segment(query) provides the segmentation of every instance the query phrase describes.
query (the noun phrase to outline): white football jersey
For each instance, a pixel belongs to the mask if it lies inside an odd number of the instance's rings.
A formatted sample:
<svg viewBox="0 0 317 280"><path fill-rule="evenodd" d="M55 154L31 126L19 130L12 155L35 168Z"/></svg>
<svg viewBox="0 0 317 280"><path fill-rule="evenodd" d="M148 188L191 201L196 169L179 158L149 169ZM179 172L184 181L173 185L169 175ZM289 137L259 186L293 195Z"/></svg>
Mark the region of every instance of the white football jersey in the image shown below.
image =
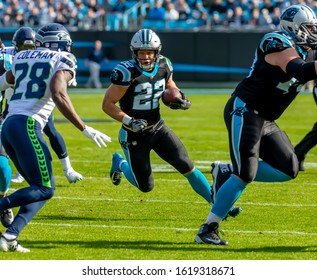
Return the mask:
<svg viewBox="0 0 317 280"><path fill-rule="evenodd" d="M13 115L26 115L31 117L38 121L43 129L55 106L51 96L50 87L50 83L51 79L56 72L60 70L67 70L71 72L74 78L67 84L71 85L75 82L76 68L77 68L76 59L71 53L54 51L44 48L37 48L39 49L21 51L15 54L13 58L11 70L15 78L14 93L10 101L7 118Z"/></svg>

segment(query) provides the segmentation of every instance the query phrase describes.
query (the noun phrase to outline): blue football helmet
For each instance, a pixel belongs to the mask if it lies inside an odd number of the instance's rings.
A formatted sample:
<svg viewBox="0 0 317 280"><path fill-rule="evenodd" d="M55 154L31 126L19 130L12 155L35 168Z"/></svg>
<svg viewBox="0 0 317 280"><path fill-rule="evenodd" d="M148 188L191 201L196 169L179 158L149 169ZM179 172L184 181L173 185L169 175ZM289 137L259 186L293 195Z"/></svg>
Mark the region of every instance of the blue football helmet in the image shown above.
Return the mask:
<svg viewBox="0 0 317 280"><path fill-rule="evenodd" d="M56 23L51 23L42 27L37 31L36 38L36 47L42 47L57 51L62 51L71 52L72 50L72 41L70 35L68 31L63 25Z"/></svg>
<svg viewBox="0 0 317 280"><path fill-rule="evenodd" d="M15 33L13 37L12 43L13 43L15 50L15 52L20 52L18 51L26 50L35 49L35 37L36 33L35 32L32 28L28 27L20 27Z"/></svg>

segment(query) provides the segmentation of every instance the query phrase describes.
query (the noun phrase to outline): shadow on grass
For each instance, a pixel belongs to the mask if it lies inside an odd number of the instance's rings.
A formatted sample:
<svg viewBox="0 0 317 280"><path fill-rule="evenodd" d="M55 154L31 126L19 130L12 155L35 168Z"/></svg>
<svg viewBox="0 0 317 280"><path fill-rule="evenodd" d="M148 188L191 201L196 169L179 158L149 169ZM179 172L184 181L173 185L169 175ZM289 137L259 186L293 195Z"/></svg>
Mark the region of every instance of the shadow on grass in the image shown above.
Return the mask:
<svg viewBox="0 0 317 280"><path fill-rule="evenodd" d="M86 213L92 213L93 216L87 217L89 216L79 216L73 215L75 216L65 215L40 215L35 217L32 221L33 222L51 221L55 221L59 223L68 223L72 221L86 221L85 225L82 226L86 226L88 221L94 221L101 222L101 225L104 225L110 222L135 221L151 221L154 223L157 221L174 221L172 220L178 221L177 217L172 218L168 217L163 218L158 216L146 217L132 217L122 218L121 216L116 218L112 216L110 217L104 215L101 217L99 212L97 217L95 211L96 210L91 210L88 208L84 209ZM193 218L192 219L188 218L187 221L197 221L195 220L197 219ZM114 226L116 225L111 225Z"/></svg>
<svg viewBox="0 0 317 280"><path fill-rule="evenodd" d="M206 250L214 251L244 253L304 253L302 252L312 253L317 252L317 246L273 246L238 248L232 248L230 246L222 246L204 245L191 242L177 242L179 243L158 240L156 241L149 240L127 241L108 240L88 241L80 240L76 241L72 240L48 240L46 241L26 241L27 245L43 249L56 249L68 247L81 248L99 249L134 250L141 250L166 251L174 251L193 252L202 251L206 252Z"/></svg>

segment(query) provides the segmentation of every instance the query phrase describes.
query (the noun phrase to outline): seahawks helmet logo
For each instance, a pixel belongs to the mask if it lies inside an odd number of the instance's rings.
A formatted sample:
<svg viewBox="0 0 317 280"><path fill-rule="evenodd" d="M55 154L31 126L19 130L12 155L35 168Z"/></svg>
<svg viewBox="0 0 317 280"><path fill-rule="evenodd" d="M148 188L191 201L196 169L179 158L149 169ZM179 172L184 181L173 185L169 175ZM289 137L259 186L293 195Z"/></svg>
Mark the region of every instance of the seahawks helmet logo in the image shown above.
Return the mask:
<svg viewBox="0 0 317 280"><path fill-rule="evenodd" d="M71 40L69 34L68 34L65 32L61 32L56 35L60 41L65 40Z"/></svg>

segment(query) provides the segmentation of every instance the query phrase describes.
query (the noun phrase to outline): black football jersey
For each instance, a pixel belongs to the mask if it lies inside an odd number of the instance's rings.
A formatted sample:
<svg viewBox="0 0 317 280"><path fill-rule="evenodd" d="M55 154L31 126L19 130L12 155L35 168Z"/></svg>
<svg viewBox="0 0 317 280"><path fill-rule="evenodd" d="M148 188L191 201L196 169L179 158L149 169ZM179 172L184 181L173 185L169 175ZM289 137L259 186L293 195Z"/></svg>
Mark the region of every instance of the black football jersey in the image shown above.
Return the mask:
<svg viewBox="0 0 317 280"><path fill-rule="evenodd" d="M300 83L286 73L279 67L268 64L265 60L265 55L275 52L280 52L288 48L294 48L303 59L306 59L307 53L303 48L296 46L291 37L280 31L265 34L261 40L256 50L255 56L248 76L240 82L234 92L234 94L242 100L259 115L269 120L273 120L278 118L288 106L296 96L298 92L298 87Z"/></svg>
<svg viewBox="0 0 317 280"><path fill-rule="evenodd" d="M128 88L123 98L119 101L119 105L122 110L131 117L143 119L147 120L149 126L150 125L154 124L160 120L159 99L160 99L165 88L168 80L171 76L173 72L173 68L169 59L161 55L158 62L156 62L152 71L145 71L139 67L134 60L124 61L118 64L113 70L110 77L111 82L116 85Z"/></svg>

